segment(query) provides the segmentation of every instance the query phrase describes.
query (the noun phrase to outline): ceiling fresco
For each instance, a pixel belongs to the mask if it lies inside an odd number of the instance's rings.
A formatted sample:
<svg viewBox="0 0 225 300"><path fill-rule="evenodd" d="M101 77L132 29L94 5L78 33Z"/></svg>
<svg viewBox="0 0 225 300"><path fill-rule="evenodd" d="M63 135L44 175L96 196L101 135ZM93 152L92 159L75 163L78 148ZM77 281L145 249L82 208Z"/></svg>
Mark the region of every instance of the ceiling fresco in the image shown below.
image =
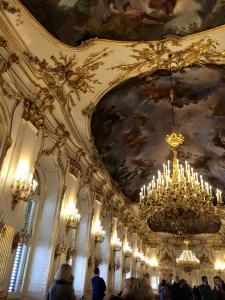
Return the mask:
<svg viewBox="0 0 225 300"><path fill-rule="evenodd" d="M96 37L106 39L129 41L138 40L157 40L162 38L167 34L174 34L182 36L216 27L225 23L225 4L224 0L20 0L34 16L50 33L63 42L70 45L78 45L87 39Z"/></svg>
<svg viewBox="0 0 225 300"><path fill-rule="evenodd" d="M107 169L124 194L133 201L137 201L140 187L149 182L156 173L158 169L162 169L162 164L172 158L170 150L165 140L165 135L171 133L171 108L168 100L170 89L170 74L165 71L159 71L146 78L137 78L131 79L109 92L98 104L92 118L92 131L96 145ZM222 189L224 194L225 169L225 66L218 66L208 65L200 67L195 66L173 74L174 90L176 96L175 117L176 126L185 137L185 143L180 147L179 157L181 161L188 160L195 170L202 174L204 179L210 182L213 187Z"/></svg>

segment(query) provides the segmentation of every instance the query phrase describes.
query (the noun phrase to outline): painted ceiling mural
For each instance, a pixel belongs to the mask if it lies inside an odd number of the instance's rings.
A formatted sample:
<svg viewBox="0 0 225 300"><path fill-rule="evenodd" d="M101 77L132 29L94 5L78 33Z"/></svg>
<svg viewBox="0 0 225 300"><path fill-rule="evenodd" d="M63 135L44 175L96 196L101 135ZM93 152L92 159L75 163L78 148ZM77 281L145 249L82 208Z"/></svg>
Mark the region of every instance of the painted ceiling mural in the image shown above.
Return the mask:
<svg viewBox="0 0 225 300"><path fill-rule="evenodd" d="M171 133L171 109L168 99L170 88L170 74L165 71L159 71L144 79L134 78L117 87L107 94L98 104L92 118L92 131L96 145L107 169L125 195L133 201L137 201L141 185L148 183L156 173L158 169L162 169L162 164L172 158L170 150L165 140L165 135ZM180 149L179 157L182 161L187 160L213 187L223 189L225 180L225 66L218 66L209 65L200 67L195 66L173 74L174 90L176 97L175 116L176 126L185 137L185 142Z"/></svg>
<svg viewBox="0 0 225 300"><path fill-rule="evenodd" d="M64 43L71 45L77 45L86 40L95 37L107 39L131 41L136 40L155 40L163 38L167 34L174 34L182 36L216 27L225 23L225 0L20 0L41 24L53 35Z"/></svg>

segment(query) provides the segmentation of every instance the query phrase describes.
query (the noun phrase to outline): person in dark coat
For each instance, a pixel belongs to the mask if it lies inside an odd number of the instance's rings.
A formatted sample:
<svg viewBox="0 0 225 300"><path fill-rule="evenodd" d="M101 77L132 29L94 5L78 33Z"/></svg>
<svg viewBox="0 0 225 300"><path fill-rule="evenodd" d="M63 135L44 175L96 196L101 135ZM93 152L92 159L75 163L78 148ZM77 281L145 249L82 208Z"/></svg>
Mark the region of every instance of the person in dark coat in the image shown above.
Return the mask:
<svg viewBox="0 0 225 300"><path fill-rule="evenodd" d="M100 275L100 271L99 268L95 268L94 273L95 274L94 277L93 276L91 280L92 286L92 300L101 300L103 299L105 295L106 287L104 279L99 276Z"/></svg>
<svg viewBox="0 0 225 300"><path fill-rule="evenodd" d="M171 289L172 299L173 300L180 300L182 295L181 293L180 280L179 276L176 276L173 284Z"/></svg>
<svg viewBox="0 0 225 300"><path fill-rule="evenodd" d="M225 300L225 291L224 291L222 282L220 277L219 276L215 276L214 279L214 283L213 296L213 300Z"/></svg>
<svg viewBox="0 0 225 300"><path fill-rule="evenodd" d="M193 295L191 287L187 284L186 280L182 279L181 279L180 283L181 291L181 296L180 300L182 299L183 300L191 300L193 299Z"/></svg>
<svg viewBox="0 0 225 300"><path fill-rule="evenodd" d="M162 281L159 285L158 289L159 293L159 296L160 300L170 300L170 295L168 286L166 282L166 280L162 280Z"/></svg>
<svg viewBox="0 0 225 300"><path fill-rule="evenodd" d="M195 285L194 285L193 289L193 293L194 299L192 300L200 300L200 296L198 287Z"/></svg>
<svg viewBox="0 0 225 300"><path fill-rule="evenodd" d="M55 280L53 284L50 287L48 293L47 300L75 300L76 298L74 294L74 291L72 283L73 281L72 273L72 269L70 265L68 264L62 264L59 269L55 276Z"/></svg>
<svg viewBox="0 0 225 300"><path fill-rule="evenodd" d="M213 300L213 293L211 288L208 283L208 279L207 276L202 276L202 283L199 287L198 285L199 299L197 300Z"/></svg>

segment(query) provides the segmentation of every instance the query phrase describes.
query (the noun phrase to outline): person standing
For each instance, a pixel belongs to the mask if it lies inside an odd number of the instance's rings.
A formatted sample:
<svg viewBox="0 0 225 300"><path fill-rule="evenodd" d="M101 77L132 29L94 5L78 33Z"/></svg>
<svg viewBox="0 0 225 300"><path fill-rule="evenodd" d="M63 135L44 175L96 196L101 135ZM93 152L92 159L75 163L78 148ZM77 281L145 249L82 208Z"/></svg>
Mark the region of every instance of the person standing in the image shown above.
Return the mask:
<svg viewBox="0 0 225 300"><path fill-rule="evenodd" d="M175 276L175 279L171 289L172 299L173 300L178 300L183 299L181 298L182 294L182 293L180 285L180 280L179 276Z"/></svg>
<svg viewBox="0 0 225 300"><path fill-rule="evenodd" d="M54 282L50 287L48 291L47 300L74 300L76 299L72 283L73 279L72 274L72 269L70 265L68 264L62 264L59 269L55 276L55 280Z"/></svg>
<svg viewBox="0 0 225 300"><path fill-rule="evenodd" d="M213 300L213 295L212 290L208 283L208 279L207 276L202 276L202 283L199 287L198 285L198 291L199 299L197 300Z"/></svg>
<svg viewBox="0 0 225 300"><path fill-rule="evenodd" d="M190 287L186 281L187 280L181 279L180 283L181 291L181 298L179 299L186 300L191 300L193 299L193 295L191 287Z"/></svg>
<svg viewBox="0 0 225 300"><path fill-rule="evenodd" d="M103 299L105 295L106 287L104 279L99 276L100 275L100 271L99 268L95 268L94 273L94 275L91 280L92 286L92 300L101 300Z"/></svg>
<svg viewBox="0 0 225 300"><path fill-rule="evenodd" d="M220 277L219 276L215 276L214 279L214 283L213 296L213 300L225 300L225 290L224 292L222 281Z"/></svg>
<svg viewBox="0 0 225 300"><path fill-rule="evenodd" d="M158 288L159 294L159 299L162 300L170 300L170 295L168 286L165 279L163 279L161 283L160 283Z"/></svg>

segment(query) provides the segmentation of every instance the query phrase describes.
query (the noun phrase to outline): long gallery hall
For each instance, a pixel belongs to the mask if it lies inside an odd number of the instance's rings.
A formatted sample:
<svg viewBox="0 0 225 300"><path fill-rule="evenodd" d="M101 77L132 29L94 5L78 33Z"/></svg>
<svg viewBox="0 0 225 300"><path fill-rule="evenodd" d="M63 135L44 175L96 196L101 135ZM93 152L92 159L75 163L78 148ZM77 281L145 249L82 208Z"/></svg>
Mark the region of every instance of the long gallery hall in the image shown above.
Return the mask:
<svg viewBox="0 0 225 300"><path fill-rule="evenodd" d="M225 0L0 0L0 299L53 300L225 300L225 70Z"/></svg>

